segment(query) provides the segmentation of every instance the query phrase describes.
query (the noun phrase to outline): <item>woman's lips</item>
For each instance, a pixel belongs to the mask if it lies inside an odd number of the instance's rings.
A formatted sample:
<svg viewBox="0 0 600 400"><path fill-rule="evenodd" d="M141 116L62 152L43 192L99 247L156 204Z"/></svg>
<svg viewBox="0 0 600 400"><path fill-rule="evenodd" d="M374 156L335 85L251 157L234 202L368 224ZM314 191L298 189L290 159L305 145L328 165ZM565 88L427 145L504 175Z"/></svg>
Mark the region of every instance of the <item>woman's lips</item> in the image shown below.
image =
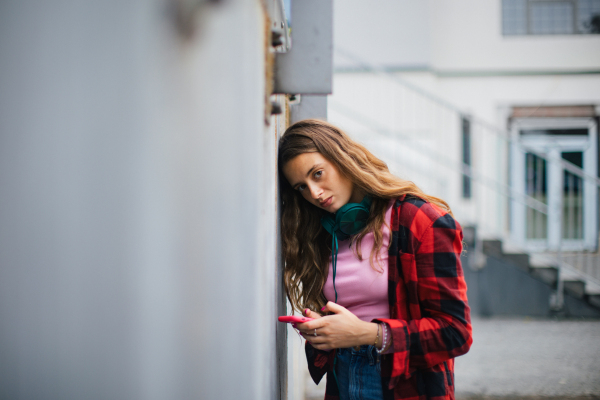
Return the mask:
<svg viewBox="0 0 600 400"><path fill-rule="evenodd" d="M321 207L325 208L332 204L332 196L330 197L321 203L320 204Z"/></svg>

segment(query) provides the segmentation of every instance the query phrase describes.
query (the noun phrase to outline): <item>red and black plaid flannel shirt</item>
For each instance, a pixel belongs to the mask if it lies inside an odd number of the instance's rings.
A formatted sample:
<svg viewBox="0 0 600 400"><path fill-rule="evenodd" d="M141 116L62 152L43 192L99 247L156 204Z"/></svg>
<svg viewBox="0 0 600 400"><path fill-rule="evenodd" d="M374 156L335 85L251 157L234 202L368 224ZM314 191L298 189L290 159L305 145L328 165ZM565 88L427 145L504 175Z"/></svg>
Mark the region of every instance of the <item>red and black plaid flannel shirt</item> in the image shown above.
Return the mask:
<svg viewBox="0 0 600 400"><path fill-rule="evenodd" d="M472 342L469 306L467 302L467 289L460 260L463 236L461 227L449 214L435 205L414 197L403 196L394 203L391 219L391 245L389 251L388 292L390 319L379 319L375 321L386 322L392 329L393 353L382 355L381 373L384 399L437 399L454 399L454 357L467 353ZM326 352L315 349L306 341L306 353L311 376L317 384L324 374L332 370L335 351ZM325 400L339 399L338 390L335 380L328 373Z"/></svg>

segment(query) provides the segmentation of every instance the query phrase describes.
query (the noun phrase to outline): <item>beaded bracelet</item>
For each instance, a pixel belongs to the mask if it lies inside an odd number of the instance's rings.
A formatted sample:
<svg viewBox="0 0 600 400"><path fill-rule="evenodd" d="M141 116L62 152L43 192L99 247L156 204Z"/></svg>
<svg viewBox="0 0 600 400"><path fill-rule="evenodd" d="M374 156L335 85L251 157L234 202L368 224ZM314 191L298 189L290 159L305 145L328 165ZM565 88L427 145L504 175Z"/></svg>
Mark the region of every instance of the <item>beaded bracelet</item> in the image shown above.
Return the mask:
<svg viewBox="0 0 600 400"><path fill-rule="evenodd" d="M375 350L376 350L378 354L382 354L385 349L386 349L387 343L387 328L385 323L382 323L383 337L382 345L381 349L377 349L375 346Z"/></svg>

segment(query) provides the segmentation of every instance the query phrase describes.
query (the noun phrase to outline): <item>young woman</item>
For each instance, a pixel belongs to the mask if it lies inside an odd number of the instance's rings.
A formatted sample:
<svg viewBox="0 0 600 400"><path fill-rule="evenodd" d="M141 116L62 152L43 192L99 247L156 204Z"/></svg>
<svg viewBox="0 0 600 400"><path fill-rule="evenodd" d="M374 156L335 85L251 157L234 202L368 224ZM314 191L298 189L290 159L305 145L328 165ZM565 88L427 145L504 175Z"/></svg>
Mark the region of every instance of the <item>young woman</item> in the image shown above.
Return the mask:
<svg viewBox="0 0 600 400"><path fill-rule="evenodd" d="M284 279L288 297L294 309L315 320L294 325L306 340L306 352L311 376L316 384L327 372L326 399L405 399L454 398L453 358L467 352L472 342L470 316L460 256L462 249L462 231L445 201L425 194L412 183L392 175L384 163L333 125L319 120L303 120L289 127L280 140L279 155L282 201L282 237L285 266Z"/></svg>

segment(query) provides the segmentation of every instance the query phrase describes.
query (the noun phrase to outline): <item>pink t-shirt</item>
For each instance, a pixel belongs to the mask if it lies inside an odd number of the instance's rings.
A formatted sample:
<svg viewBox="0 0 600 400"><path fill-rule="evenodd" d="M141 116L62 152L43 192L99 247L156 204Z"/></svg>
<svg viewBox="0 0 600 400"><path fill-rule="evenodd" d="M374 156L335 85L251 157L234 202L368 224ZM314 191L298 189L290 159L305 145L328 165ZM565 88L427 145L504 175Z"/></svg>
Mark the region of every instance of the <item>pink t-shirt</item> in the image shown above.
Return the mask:
<svg viewBox="0 0 600 400"><path fill-rule="evenodd" d="M336 274L336 287L338 295L337 303L350 311L360 319L369 322L375 318L390 318L388 300L388 248L390 237L390 230L388 226L391 216L393 200L389 204L385 216L386 224L383 225L383 245L374 263L377 270L373 269L370 263L370 255L375 242L373 233L366 234L361 243L361 253L363 260L359 260L350 245L350 239L338 242L338 250ZM330 301L335 301L335 294L333 286L333 278L331 258L329 264L329 274L323 290L325 297Z"/></svg>

